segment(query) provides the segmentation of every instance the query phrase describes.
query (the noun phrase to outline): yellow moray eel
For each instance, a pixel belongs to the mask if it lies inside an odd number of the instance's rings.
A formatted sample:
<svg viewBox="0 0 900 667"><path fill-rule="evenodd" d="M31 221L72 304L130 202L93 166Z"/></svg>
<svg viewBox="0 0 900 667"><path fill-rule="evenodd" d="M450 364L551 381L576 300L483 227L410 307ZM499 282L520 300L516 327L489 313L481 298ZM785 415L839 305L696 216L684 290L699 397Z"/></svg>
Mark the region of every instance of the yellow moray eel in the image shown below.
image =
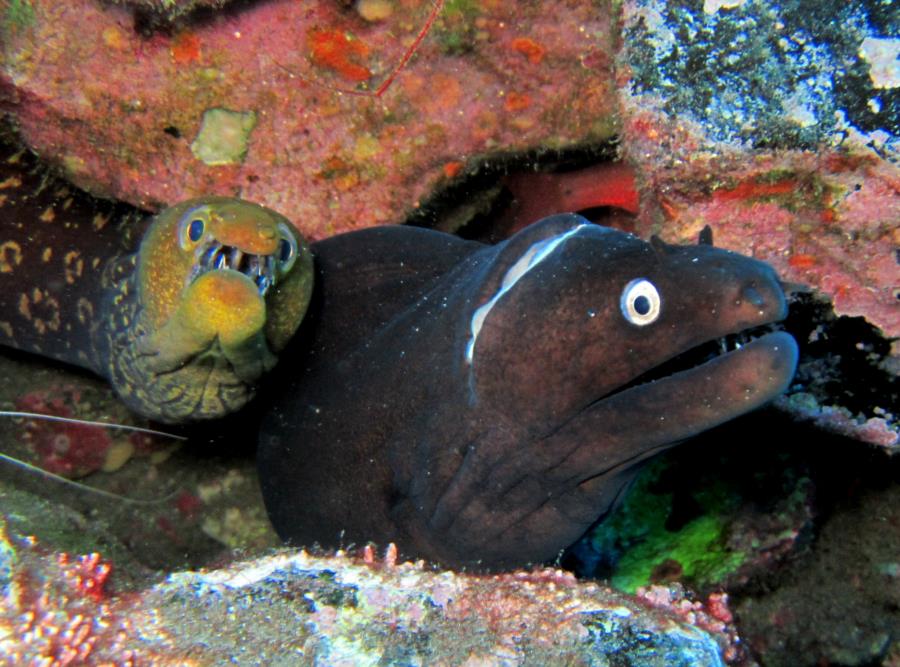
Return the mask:
<svg viewBox="0 0 900 667"><path fill-rule="evenodd" d="M135 412L160 422L177 423L217 418L241 408L252 398L260 377L275 364L276 356L295 332L304 315L312 289L312 257L308 246L284 216L258 205L234 198L211 196L180 203L151 218L129 207L96 199L49 175L32 154L3 139L0 151L0 344L84 367L108 379L122 400Z"/></svg>

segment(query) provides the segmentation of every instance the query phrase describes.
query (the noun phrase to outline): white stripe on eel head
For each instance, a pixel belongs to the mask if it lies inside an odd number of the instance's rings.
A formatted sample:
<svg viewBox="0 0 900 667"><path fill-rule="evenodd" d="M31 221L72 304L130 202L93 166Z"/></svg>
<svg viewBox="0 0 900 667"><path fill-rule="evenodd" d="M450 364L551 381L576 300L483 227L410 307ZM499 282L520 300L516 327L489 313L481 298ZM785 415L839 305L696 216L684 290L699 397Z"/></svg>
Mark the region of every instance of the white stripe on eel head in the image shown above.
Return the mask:
<svg viewBox="0 0 900 667"><path fill-rule="evenodd" d="M502 279L500 288L492 298L474 311L470 325L471 335L467 344L465 354L466 360L470 365L473 361L475 344L484 322L493 307L523 276L549 256L554 250L566 240L588 225L581 224L563 233L549 237L533 244L526 251L508 270Z"/></svg>

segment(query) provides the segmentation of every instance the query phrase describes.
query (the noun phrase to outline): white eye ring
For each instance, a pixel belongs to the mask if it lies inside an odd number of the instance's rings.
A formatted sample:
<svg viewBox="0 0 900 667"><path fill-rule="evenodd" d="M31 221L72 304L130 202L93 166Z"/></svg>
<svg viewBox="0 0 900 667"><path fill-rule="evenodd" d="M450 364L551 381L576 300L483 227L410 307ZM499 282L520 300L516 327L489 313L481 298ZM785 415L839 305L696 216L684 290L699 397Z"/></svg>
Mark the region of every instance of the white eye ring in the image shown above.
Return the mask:
<svg viewBox="0 0 900 667"><path fill-rule="evenodd" d="M293 266L299 253L296 237L285 223L279 223L278 227L280 238L276 257L280 275L287 274Z"/></svg>
<svg viewBox="0 0 900 667"><path fill-rule="evenodd" d="M620 310L627 321L638 326L645 326L654 322L658 319L661 307L661 297L656 287L648 280L644 278L638 278L629 282L625 287L620 298Z"/></svg>

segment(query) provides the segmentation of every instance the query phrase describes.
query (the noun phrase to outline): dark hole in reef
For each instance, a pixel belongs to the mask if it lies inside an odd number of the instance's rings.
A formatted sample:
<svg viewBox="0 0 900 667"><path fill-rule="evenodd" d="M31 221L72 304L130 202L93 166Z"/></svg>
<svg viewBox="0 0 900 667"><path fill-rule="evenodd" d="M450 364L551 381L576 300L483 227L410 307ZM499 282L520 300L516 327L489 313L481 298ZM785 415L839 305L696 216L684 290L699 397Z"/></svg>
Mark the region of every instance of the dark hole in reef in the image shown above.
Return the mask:
<svg viewBox="0 0 900 667"><path fill-rule="evenodd" d="M678 531L690 522L701 515L704 511L702 506L695 497L689 494L678 494L673 496L673 500L671 510L667 517L664 525L665 529L673 532Z"/></svg>
<svg viewBox="0 0 900 667"><path fill-rule="evenodd" d="M177 127L173 125L167 125L163 130L163 132L174 138L178 139L182 137L181 131Z"/></svg>
<svg viewBox="0 0 900 667"><path fill-rule="evenodd" d="M900 386L896 369L889 366L891 341L880 334L879 330L861 317L836 316L828 300L811 293L800 293L789 296L789 315L782 326L796 338L800 349L800 363L789 393L800 391L811 393L822 404L835 404L870 417L879 416L872 409L890 410L900 403Z"/></svg>
<svg viewBox="0 0 900 667"><path fill-rule="evenodd" d="M575 211L590 221L613 227L620 230L631 233L635 232L635 222L634 217L628 212L616 207L610 206L603 206L601 207L592 207Z"/></svg>
<svg viewBox="0 0 900 667"><path fill-rule="evenodd" d="M187 27L197 27L205 25L234 16L244 11L253 4L260 4L260 0L232 0L223 6L203 7L195 7L172 18L172 12L165 9L155 9L151 7L136 7L133 12L134 20L133 28L136 33L146 38L159 34L170 36ZM157 3L158 6L165 3Z"/></svg>
<svg viewBox="0 0 900 667"><path fill-rule="evenodd" d="M610 141L602 144L559 150L543 150L494 156L472 162L464 172L431 195L407 220L407 224L455 233L464 238L489 243L497 243L509 235L510 231L497 222L503 218L503 214L513 203L513 194L504 184L504 178L513 174L542 173L565 173L616 160L616 142ZM615 210L607 207L587 210L589 220L594 215L596 220Z"/></svg>

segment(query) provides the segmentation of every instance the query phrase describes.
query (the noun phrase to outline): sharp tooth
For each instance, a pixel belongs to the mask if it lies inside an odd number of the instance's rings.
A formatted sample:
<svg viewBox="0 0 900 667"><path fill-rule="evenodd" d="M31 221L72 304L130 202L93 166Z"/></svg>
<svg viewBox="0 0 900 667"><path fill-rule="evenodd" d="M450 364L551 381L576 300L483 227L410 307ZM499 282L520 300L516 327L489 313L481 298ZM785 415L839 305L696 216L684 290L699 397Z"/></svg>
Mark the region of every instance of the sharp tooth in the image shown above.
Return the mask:
<svg viewBox="0 0 900 667"><path fill-rule="evenodd" d="M227 258L223 250L220 249L215 259L214 265L216 269L228 268L227 263Z"/></svg>
<svg viewBox="0 0 900 667"><path fill-rule="evenodd" d="M725 339L724 337L719 339L719 347L720 353L725 354L728 350L728 348L726 338Z"/></svg>
<svg viewBox="0 0 900 667"><path fill-rule="evenodd" d="M213 265L216 254L221 246L215 245L211 245L207 250L204 255L202 262L207 268Z"/></svg>
<svg viewBox="0 0 900 667"><path fill-rule="evenodd" d="M230 267L236 270L241 271L241 261L244 255L244 254L240 249L236 248L232 248L230 254L229 263Z"/></svg>

